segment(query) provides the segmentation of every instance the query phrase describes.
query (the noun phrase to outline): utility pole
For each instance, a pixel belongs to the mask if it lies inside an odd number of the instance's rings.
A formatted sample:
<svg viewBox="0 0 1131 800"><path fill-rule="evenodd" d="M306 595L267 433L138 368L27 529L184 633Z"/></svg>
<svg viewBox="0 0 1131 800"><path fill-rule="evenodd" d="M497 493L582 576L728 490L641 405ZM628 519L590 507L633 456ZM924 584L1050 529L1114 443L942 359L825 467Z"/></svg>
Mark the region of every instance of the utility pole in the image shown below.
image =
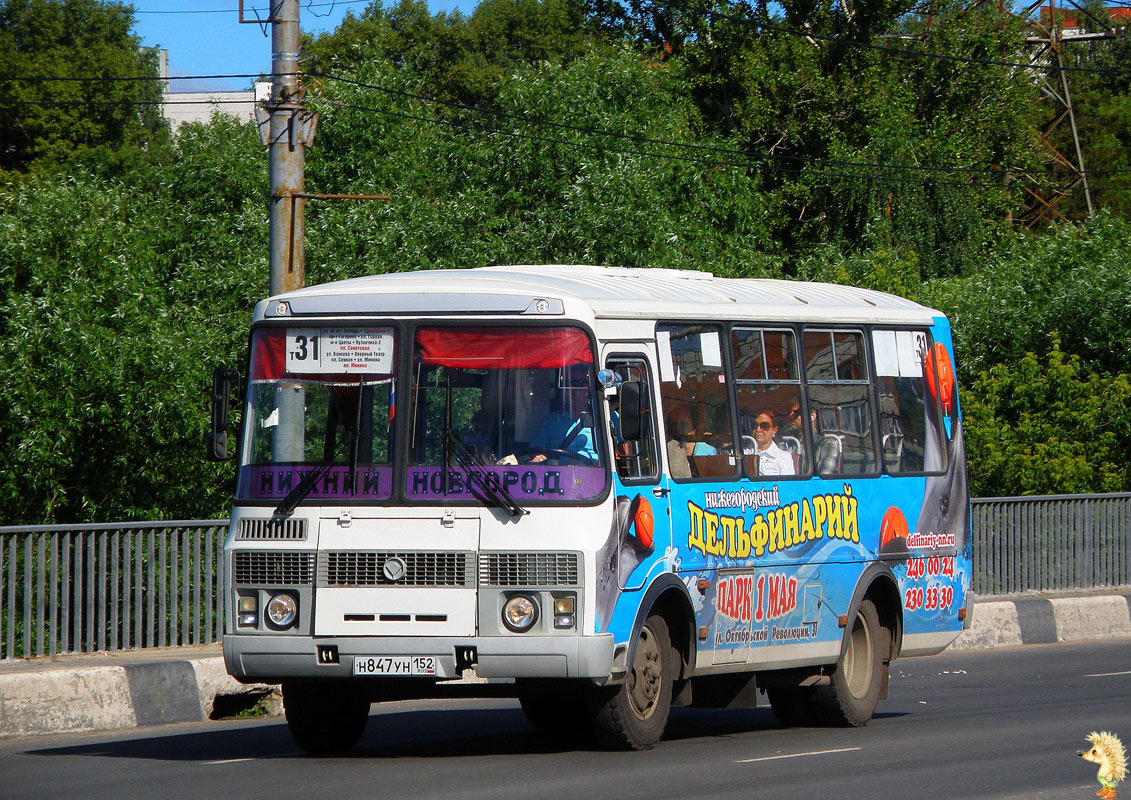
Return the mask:
<svg viewBox="0 0 1131 800"><path fill-rule="evenodd" d="M272 5L271 21L273 82L269 107L269 223L270 249L269 270L270 294L274 295L304 286L304 198L298 197L304 190L305 146L308 142L306 118L298 77L299 63L299 0L277 0Z"/></svg>
<svg viewBox="0 0 1131 800"><path fill-rule="evenodd" d="M266 108L256 107L255 114L263 144L269 148L269 295L275 295L301 288L305 284L304 215L306 199L339 200L390 200L388 195L354 194L310 194L305 192L305 148L313 143L318 119L318 113L306 111L305 90L300 81L299 0L274 0L268 20L245 18L243 0L239 1L239 23L271 24L272 52L272 92Z"/></svg>
<svg viewBox="0 0 1131 800"><path fill-rule="evenodd" d="M1083 4L1083 0L1062 0L1059 8L1056 0L1039 0L1016 11L998 2L999 12L1022 19L1026 27L1025 44L1031 48L1030 60L1033 65L1047 67L1053 74L1038 72L1037 86L1042 95L1052 105L1050 117L1039 133L1039 139L1045 151L1048 168L1047 174L1023 179L1022 188L1026 197L1018 220L1027 228L1042 227L1068 218L1060 205L1073 192L1082 190L1087 216L1094 214L1090 187L1064 60L1065 44L1069 42L1086 43L1117 38L1121 32L1095 16ZM1054 145L1054 133L1065 120L1071 135L1072 152L1063 152ZM1080 30L1084 18L1089 19L1095 32L1085 33ZM1067 19L1074 20L1075 33L1061 30Z"/></svg>
<svg viewBox="0 0 1131 800"><path fill-rule="evenodd" d="M1066 42L1085 43L1120 38L1124 31L1096 17L1085 5L1085 0L1035 0L1016 6L1003 0L974 0L972 7L993 7L1002 15L1019 19L1024 26L1024 43L1029 49L1028 62L1037 70L1035 79L1028 71L1020 71L1023 80L1033 80L1041 94L1052 106L1049 120L1037 132L1046 157L1046 173L1038 175L1004 175L1004 186L1020 186L1024 194L1023 205L1016 217L1011 211L1006 220L1019 222L1027 228L1043 227L1053 222L1067 220L1068 216L1058 206L1075 191L1082 191L1088 217L1095 212L1064 59ZM1054 133L1066 120L1071 134L1072 153L1062 152L1054 144ZM1083 32L1081 22L1085 17L1090 21L1093 32ZM934 19L929 10L926 23L929 31ZM1073 20L1072 30L1064 30L1064 22Z"/></svg>
<svg viewBox="0 0 1131 800"><path fill-rule="evenodd" d="M300 58L299 35L299 0L273 0L268 20L245 19L243 0L240 0L239 19L241 23L270 24L272 44L272 91L266 109L255 109L263 142L269 149L269 294L274 295L303 287L305 275L304 250L304 211L306 197L304 191L305 147L312 143L318 116L305 110L304 90L299 79Z"/></svg>

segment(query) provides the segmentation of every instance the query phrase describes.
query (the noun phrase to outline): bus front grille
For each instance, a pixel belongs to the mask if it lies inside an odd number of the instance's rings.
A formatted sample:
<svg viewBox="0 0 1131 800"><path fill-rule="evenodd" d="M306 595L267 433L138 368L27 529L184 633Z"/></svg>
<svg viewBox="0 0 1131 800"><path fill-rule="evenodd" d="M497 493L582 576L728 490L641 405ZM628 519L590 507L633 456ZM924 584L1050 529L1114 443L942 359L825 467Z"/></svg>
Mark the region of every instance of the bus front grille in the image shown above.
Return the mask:
<svg viewBox="0 0 1131 800"><path fill-rule="evenodd" d="M329 587L383 586L388 587L442 587L475 588L474 554L467 552L403 552L329 551L321 553L318 570L318 585Z"/></svg>
<svg viewBox="0 0 1131 800"><path fill-rule="evenodd" d="M238 551L234 554L233 565L233 583L244 585L308 585L312 583L314 572L314 553L300 552Z"/></svg>
<svg viewBox="0 0 1131 800"><path fill-rule="evenodd" d="M528 587L580 586L580 556L576 553L483 553L480 557L480 584L484 586Z"/></svg>
<svg viewBox="0 0 1131 800"><path fill-rule="evenodd" d="M295 541L302 541L306 539L306 520L290 518L281 520L271 519L242 518L239 522L236 536L236 540L253 541L276 540Z"/></svg>

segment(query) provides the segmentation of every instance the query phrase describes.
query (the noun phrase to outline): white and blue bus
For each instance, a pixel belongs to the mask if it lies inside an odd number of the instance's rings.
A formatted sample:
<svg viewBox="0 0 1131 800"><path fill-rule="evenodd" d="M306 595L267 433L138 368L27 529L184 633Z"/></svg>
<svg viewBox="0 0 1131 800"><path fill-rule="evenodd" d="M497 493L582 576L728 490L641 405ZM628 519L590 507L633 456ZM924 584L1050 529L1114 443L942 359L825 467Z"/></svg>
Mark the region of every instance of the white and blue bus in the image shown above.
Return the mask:
<svg viewBox="0 0 1131 800"><path fill-rule="evenodd" d="M605 746L642 749L658 743L672 704L750 708L761 696L783 724L864 725L886 694L891 659L940 652L971 622L969 505L950 328L945 315L899 297L864 289L789 281L717 278L706 272L544 265L390 274L311 287L263 300L254 311L234 506L227 545L225 664L240 681L281 683L288 725L301 748L316 753L346 752L361 738L373 701L441 695L454 679L514 694L536 728L591 732ZM225 456L226 412L214 408L212 457ZM215 392L224 399L231 374L218 370Z"/></svg>

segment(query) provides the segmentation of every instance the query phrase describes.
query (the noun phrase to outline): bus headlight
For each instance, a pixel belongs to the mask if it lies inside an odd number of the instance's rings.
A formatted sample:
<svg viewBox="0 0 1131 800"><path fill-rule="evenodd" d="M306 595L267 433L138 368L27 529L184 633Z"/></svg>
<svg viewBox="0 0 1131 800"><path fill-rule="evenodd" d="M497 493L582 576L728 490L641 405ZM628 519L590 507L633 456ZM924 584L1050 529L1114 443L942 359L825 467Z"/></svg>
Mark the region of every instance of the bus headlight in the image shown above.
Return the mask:
<svg viewBox="0 0 1131 800"><path fill-rule="evenodd" d="M511 631L521 633L530 630L538 619L538 605L532 597L522 594L516 594L508 599L505 603L502 612L502 621L506 628Z"/></svg>
<svg viewBox="0 0 1131 800"><path fill-rule="evenodd" d="M270 625L279 629L287 628L293 625L297 618L298 606L296 598L288 593L280 593L272 596L265 607L265 615Z"/></svg>

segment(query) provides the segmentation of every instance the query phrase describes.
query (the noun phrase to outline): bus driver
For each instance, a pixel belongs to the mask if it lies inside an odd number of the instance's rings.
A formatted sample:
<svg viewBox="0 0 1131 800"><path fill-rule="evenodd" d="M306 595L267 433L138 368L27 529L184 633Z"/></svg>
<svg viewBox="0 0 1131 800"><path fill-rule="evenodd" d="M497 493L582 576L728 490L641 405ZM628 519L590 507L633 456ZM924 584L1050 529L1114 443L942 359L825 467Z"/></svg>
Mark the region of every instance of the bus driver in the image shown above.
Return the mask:
<svg viewBox="0 0 1131 800"><path fill-rule="evenodd" d="M598 462L599 458L596 448L594 423L590 403L589 377L583 368L573 367L563 375L566 385L562 388L558 401L537 430L531 442L531 448L538 452L529 459L530 463L541 463L549 459L571 458L578 463Z"/></svg>

